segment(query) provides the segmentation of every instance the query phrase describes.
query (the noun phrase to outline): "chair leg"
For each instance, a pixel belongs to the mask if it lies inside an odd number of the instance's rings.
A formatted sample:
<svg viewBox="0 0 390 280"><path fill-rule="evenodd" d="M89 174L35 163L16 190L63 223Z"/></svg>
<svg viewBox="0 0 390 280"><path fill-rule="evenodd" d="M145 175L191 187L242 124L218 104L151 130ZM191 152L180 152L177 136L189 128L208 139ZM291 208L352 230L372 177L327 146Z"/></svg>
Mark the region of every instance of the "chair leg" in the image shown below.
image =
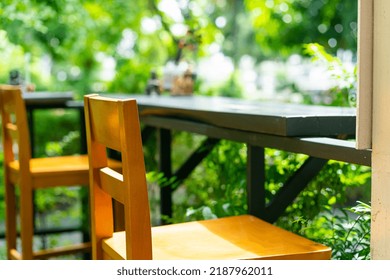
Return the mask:
<svg viewBox="0 0 390 280"><path fill-rule="evenodd" d="M90 208L89 195L88 188L89 187L85 186L81 188L79 192L82 204L82 211L81 215L82 223L82 239L84 243L90 242L91 240L91 235L90 228L91 230L90 212ZM92 254L90 249L88 252L84 253L83 258L83 259L88 260L92 259Z"/></svg>
<svg viewBox="0 0 390 280"><path fill-rule="evenodd" d="M21 185L20 203L21 207L20 208L20 217L21 223L20 221L21 228L20 233L21 231L22 255L23 260L33 260L33 236L34 232L33 219L33 194L31 188L23 188Z"/></svg>
<svg viewBox="0 0 390 280"><path fill-rule="evenodd" d="M7 258L12 260L11 250L16 249L17 231L17 224L16 219L17 215L16 206L16 201L15 186L7 181L5 184L5 194L6 216L6 234L7 254Z"/></svg>

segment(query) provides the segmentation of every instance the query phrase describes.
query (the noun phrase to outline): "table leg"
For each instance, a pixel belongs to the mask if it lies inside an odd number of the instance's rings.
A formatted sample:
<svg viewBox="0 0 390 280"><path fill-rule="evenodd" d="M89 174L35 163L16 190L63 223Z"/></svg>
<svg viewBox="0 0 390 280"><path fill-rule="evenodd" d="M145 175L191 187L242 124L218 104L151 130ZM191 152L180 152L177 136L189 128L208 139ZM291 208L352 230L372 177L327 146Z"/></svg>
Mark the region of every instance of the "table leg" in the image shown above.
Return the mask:
<svg viewBox="0 0 390 280"><path fill-rule="evenodd" d="M265 195L265 155L263 147L258 147L250 145L247 145L247 195L248 213L261 218L265 215L265 203L266 202Z"/></svg>
<svg viewBox="0 0 390 280"><path fill-rule="evenodd" d="M159 156L158 167L160 172L169 180L172 176L171 150L172 138L170 130L166 129L159 128L157 130L158 152ZM172 193L173 191L170 185L161 186L160 193L160 207L161 211L162 223L164 223L164 217L172 218Z"/></svg>
<svg viewBox="0 0 390 280"><path fill-rule="evenodd" d="M31 155L33 159L36 155L35 154L35 139L34 134L35 130L34 123L34 114L33 109L27 109L28 120L29 132L30 139Z"/></svg>
<svg viewBox="0 0 390 280"><path fill-rule="evenodd" d="M79 113L80 132L80 153L83 154L87 154L88 150L87 148L86 131L85 117L84 110L83 108L77 108Z"/></svg>

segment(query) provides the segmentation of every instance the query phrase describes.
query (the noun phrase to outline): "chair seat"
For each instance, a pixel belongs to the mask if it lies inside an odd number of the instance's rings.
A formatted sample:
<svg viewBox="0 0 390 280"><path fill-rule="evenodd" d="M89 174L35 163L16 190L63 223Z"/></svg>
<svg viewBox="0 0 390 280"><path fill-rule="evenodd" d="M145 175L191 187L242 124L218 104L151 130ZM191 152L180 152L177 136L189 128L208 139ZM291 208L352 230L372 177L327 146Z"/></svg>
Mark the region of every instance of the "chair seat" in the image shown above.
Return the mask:
<svg viewBox="0 0 390 280"><path fill-rule="evenodd" d="M238 216L202 221L160 226L152 228L153 259L160 259L164 260L175 259L225 260L232 259L322 259L330 259L331 252L330 248L277 227L270 224L250 215ZM125 232L115 232L112 238L105 239L103 242L103 249L107 255L113 258L126 259Z"/></svg>
<svg viewBox="0 0 390 280"><path fill-rule="evenodd" d="M71 155L69 156L39 158L34 158L30 159L30 170L33 181L33 188L39 188L63 185L89 185L89 164L87 155ZM16 184L20 174L19 161L16 160L9 163L8 165L11 181ZM121 168L121 162L114 160L109 160L109 166L116 170Z"/></svg>

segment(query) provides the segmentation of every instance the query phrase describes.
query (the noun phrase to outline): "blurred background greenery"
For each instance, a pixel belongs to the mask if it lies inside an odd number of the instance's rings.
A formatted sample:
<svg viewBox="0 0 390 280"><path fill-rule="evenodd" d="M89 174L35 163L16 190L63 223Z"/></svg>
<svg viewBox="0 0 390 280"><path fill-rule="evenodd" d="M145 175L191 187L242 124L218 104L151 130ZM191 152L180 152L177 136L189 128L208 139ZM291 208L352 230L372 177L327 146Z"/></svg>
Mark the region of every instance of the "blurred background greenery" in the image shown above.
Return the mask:
<svg viewBox="0 0 390 280"><path fill-rule="evenodd" d="M155 69L161 72L164 65L176 57L179 40L185 38L188 30L192 30L198 37L196 50L186 50L183 59L195 61L200 82L212 88L210 84L227 85L226 80L236 78L243 87L250 77L235 77L247 73L252 76L261 72L259 68L266 61L288 62L299 61L299 57L307 56L304 51L303 44L317 43L323 46L329 53L336 55L348 51L352 61L356 61L357 11L357 1L323 0L217 0L211 1L197 0L193 1L183 0L112 1L94 0L57 0L43 1L23 0L17 1L5 0L0 3L1 28L0 33L0 49L2 54L0 78L7 82L9 70L17 68L25 74L25 78L36 84L37 89L72 90L81 95L93 91L110 91L137 92L144 91L150 70ZM211 66L206 61L212 61L214 73L208 73L221 83L211 83L207 77L204 65ZM231 95L246 96L250 93L233 88ZM250 67L254 72L237 71ZM279 69L279 80L283 79L282 69ZM271 65L266 72L273 72ZM257 86L262 86L261 81L257 81ZM255 98L262 98L261 94Z"/></svg>
<svg viewBox="0 0 390 280"><path fill-rule="evenodd" d="M191 47L182 49L180 62L191 64L196 75L195 95L220 95L250 99L275 99L285 102L347 106L354 106L356 95L357 0L348 1L336 0L145 0L127 1L123 0L3 0L0 4L0 83L8 83L10 70L19 69L26 83L33 83L38 91L72 90L78 99L89 92L115 92L144 93L152 69L161 78L178 55L180 43L184 41ZM341 162L331 161L277 222L281 226L332 246L335 259L369 259L369 234L370 168ZM176 190L173 221L179 221L237 214L246 212L245 183L246 145L223 140L185 182ZM76 113L55 110L38 113L40 125L36 133L38 156L78 152L79 126ZM266 148L267 174L267 190L270 196L278 190L289 175L300 166L306 156ZM73 206L74 195L64 192L60 194L47 192L37 196L41 214L64 208L76 218L78 214ZM152 140L144 145L152 191L156 188L155 182L162 179L152 171L156 171L155 147ZM176 148L186 153L203 138L177 131L174 138ZM0 232L4 230L4 187L0 185ZM158 203L158 191L153 191L151 200ZM64 131L52 130L54 123ZM53 221L61 224L61 215ZM175 163L183 159L176 155ZM52 196L66 200L51 200Z"/></svg>

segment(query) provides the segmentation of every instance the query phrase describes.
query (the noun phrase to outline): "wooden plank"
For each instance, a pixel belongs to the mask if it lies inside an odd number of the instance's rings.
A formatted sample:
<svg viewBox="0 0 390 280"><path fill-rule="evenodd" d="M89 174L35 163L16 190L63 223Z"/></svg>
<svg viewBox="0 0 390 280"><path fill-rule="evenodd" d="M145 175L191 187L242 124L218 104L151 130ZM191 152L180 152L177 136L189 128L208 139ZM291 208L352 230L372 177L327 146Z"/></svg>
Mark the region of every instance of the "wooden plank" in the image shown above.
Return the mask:
<svg viewBox="0 0 390 280"><path fill-rule="evenodd" d="M158 96L152 97L143 95L113 94L116 98L135 98L138 104L140 115L145 116L150 115L192 120L216 126L254 132L264 133L283 136L333 136L341 134L355 135L356 129L356 112L355 108L320 106L271 102L247 100L234 98L201 96L185 96L181 97L163 96Z"/></svg>
<svg viewBox="0 0 390 280"><path fill-rule="evenodd" d="M74 99L74 95L73 92L29 92L27 93L23 93L23 98L25 101L27 107L32 107L43 108L47 107L52 108L56 108L56 106L61 107L63 107L67 104L65 103Z"/></svg>
<svg viewBox="0 0 390 280"><path fill-rule="evenodd" d="M289 137L257 133L219 127L188 120L180 120L171 118L151 116L145 116L141 118L141 122L147 125L162 128L189 132L204 135L209 137L228 140L245 143L255 146L273 148L292 152L305 154L325 159L332 159L352 163L368 166L371 165L371 150L356 150L354 141L341 140L337 139L321 137L309 137L305 138Z"/></svg>
<svg viewBox="0 0 390 280"><path fill-rule="evenodd" d="M356 149L370 149L372 145L372 107L373 73L373 0L359 0L358 19L358 84L357 115L356 138Z"/></svg>
<svg viewBox="0 0 390 280"><path fill-rule="evenodd" d="M371 242L371 255L372 259L390 259L390 244L389 240L390 232L390 147L390 131L389 127L390 113L389 107L390 101L390 7L390 1L386 0L376 0L374 4L374 52L373 75L373 112L372 155L372 196L371 201L372 205Z"/></svg>

